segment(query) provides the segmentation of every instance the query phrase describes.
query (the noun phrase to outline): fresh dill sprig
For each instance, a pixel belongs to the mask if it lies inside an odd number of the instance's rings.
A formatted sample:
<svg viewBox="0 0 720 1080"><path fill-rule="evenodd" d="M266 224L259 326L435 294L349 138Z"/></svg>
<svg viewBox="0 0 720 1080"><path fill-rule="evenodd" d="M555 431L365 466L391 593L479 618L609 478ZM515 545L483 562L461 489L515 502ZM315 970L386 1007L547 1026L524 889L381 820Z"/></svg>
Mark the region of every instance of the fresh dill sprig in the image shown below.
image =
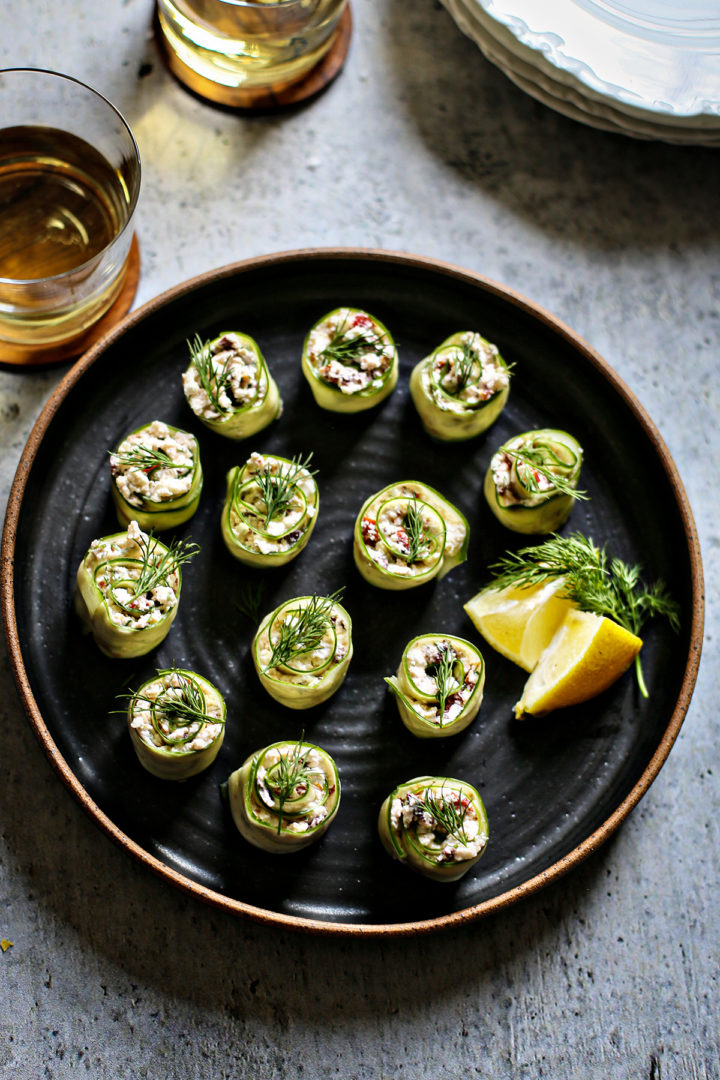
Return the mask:
<svg viewBox="0 0 720 1080"><path fill-rule="evenodd" d="M582 610L610 618L638 637L648 619L658 616L667 618L673 631L679 631L679 608L661 579L649 586L642 581L639 566L627 564L618 558L611 558L604 547L599 548L580 532L564 537L554 534L545 542L506 555L489 568L494 574L493 587L499 589L507 587L529 587L554 578L564 577L561 595L571 600ZM638 652L635 661L636 678L643 697L648 696Z"/></svg>
<svg viewBox="0 0 720 1080"><path fill-rule="evenodd" d="M303 462L300 455L293 457L286 468L281 462L278 472L274 473L270 464L257 472L252 478L260 488L265 506L265 529L271 520L284 514L296 494L299 482L303 474L314 476L318 471L308 469L313 456L311 451Z"/></svg>
<svg viewBox="0 0 720 1080"><path fill-rule="evenodd" d="M111 464L127 465L149 474L159 468L169 468L177 470L180 476L192 471L193 465L186 465L175 462L168 454L163 451L147 447L143 444L139 444L130 450L122 453L110 452L114 460Z"/></svg>
<svg viewBox="0 0 720 1080"><path fill-rule="evenodd" d="M456 666L459 662L457 656L447 644L439 646L440 656L439 660L429 666L428 671L433 677L437 686L436 701L439 712L439 726L442 727L448 699L461 685L455 674Z"/></svg>
<svg viewBox="0 0 720 1080"><path fill-rule="evenodd" d="M408 562L414 562L426 558L430 549L430 545L422 515L417 505L417 496L413 494L412 501L408 503L403 522L404 528L407 536L408 548L406 555Z"/></svg>
<svg viewBox="0 0 720 1080"><path fill-rule="evenodd" d="M334 360L344 365L351 364L358 365L361 358L369 354L382 358L385 354L385 349L388 343L382 340L373 323L367 328L371 333L370 337L364 332L350 336L352 325L349 321L349 316L346 316L336 330L328 344L320 351L318 359L325 362Z"/></svg>
<svg viewBox="0 0 720 1080"><path fill-rule="evenodd" d="M159 543L151 533L145 538L138 541L142 553L140 574L133 584L133 598L162 585L166 585L170 576L182 565L194 557L200 550L199 545L193 542L172 540L156 561L155 556Z"/></svg>
<svg viewBox="0 0 720 1080"><path fill-rule="evenodd" d="M175 667L157 671L157 678L163 679L169 676L177 679L180 685L165 686L155 698L139 693L118 695L120 698L129 699L133 710L137 704L143 705L150 711L152 728L165 744L180 745L193 739L206 724L224 724L223 718L208 714L205 696L199 684L186 673ZM185 727L191 728L182 739L172 737L177 730ZM161 725L162 720L166 723L169 730L166 732Z"/></svg>
<svg viewBox="0 0 720 1080"><path fill-rule="evenodd" d="M242 614L254 624L258 624L260 612L260 605L266 588L264 580L256 582L245 582L241 587L239 597L235 602L235 605Z"/></svg>
<svg viewBox="0 0 720 1080"><path fill-rule="evenodd" d="M435 829L462 844L467 844L469 840L465 827L465 819L470 804L469 800L463 808L461 794L452 789L449 797L445 794L446 790L444 785L438 790L430 788L426 789L423 797L420 801L423 809L432 818ZM453 795L457 797L456 801Z"/></svg>
<svg viewBox="0 0 720 1080"><path fill-rule="evenodd" d="M472 347L472 344L465 341L460 345L455 347L456 353L460 354L455 360L455 377L457 381L457 385L454 392L457 396L465 389L470 379L476 361L482 370L481 362L479 357Z"/></svg>
<svg viewBox="0 0 720 1080"><path fill-rule="evenodd" d="M284 664L316 648L320 643L330 623L332 608L345 591L341 588L329 596L313 595L305 606L291 609L285 613L287 617L281 623L277 640L273 647L270 659L263 670L266 672Z"/></svg>
<svg viewBox="0 0 720 1080"><path fill-rule="evenodd" d="M286 803L297 793L301 796L305 794L310 784L310 775L307 765L306 757L303 753L304 730L299 741L294 746L290 754L286 755L280 754L278 763L266 772L265 783L272 795L278 800L278 815L277 834L281 832L284 808Z"/></svg>
<svg viewBox="0 0 720 1080"><path fill-rule="evenodd" d="M222 368L218 370L214 363L209 341L203 341L197 333L192 343L187 342L190 353L191 362L196 372L201 385L211 404L218 412L222 413L226 411L220 403L220 398L230 379L230 357L226 360Z"/></svg>
<svg viewBox="0 0 720 1080"><path fill-rule="evenodd" d="M561 472L556 472L552 465L547 464L545 452L541 449L527 447L514 449L504 446L502 452L515 461L516 469L519 465L524 470L520 480L530 492L535 494L540 492L540 486L534 473L538 473L551 483L554 489L562 494L568 495L577 500L585 500L589 498L586 492L577 489L572 483L569 477ZM559 463L561 467L569 470L571 467Z"/></svg>

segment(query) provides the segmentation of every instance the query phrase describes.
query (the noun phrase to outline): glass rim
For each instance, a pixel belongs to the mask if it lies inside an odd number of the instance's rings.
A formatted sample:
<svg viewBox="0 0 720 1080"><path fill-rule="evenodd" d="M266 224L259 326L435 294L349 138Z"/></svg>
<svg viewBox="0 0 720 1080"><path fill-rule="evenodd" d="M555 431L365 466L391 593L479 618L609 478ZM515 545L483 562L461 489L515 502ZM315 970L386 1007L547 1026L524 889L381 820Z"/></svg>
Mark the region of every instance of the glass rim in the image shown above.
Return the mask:
<svg viewBox="0 0 720 1080"><path fill-rule="evenodd" d="M66 278L76 275L100 259L103 254L122 237L131 224L139 199L142 175L142 167L138 144L128 122L118 108L102 93L76 77L50 69L29 67L0 68L0 79L9 74L33 75L38 74L50 76L74 84L81 89L88 92L102 102L116 115L129 137L134 153L138 174L137 181L131 201L128 205L128 212L126 220L109 243L98 252L76 267L57 274L34 278L12 278L0 274L0 280L3 284L21 287L61 281ZM3 124L0 128L0 136L7 126Z"/></svg>

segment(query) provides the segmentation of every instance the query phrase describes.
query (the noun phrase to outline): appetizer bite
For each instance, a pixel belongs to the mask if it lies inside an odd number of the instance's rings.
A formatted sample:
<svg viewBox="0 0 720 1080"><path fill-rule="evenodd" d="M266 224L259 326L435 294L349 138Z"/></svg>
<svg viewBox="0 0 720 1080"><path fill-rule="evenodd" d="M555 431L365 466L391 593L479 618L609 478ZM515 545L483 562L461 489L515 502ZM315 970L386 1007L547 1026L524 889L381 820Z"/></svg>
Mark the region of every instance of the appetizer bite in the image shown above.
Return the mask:
<svg viewBox="0 0 720 1080"><path fill-rule="evenodd" d="M172 666L159 672L130 695L127 717L130 736L140 764L153 775L162 779L184 780L206 769L216 758L224 738L226 715L225 701L215 686L197 673Z"/></svg>
<svg viewBox="0 0 720 1080"><path fill-rule="evenodd" d="M277 455L253 453L243 466L232 468L227 475L227 488L221 523L223 538L230 553L244 564L261 567L282 566L294 559L306 546L317 521L319 497L314 471L310 470L311 453L304 462L298 457L290 460Z"/></svg>
<svg viewBox="0 0 720 1080"><path fill-rule="evenodd" d="M641 633L647 619L664 615L674 630L679 628L678 607L660 580L647 587L640 578L640 569L610 555L579 532L564 538L556 535L544 542L506 555L490 568L494 575L493 584L476 595L464 606L478 629L493 647L532 673L514 710L516 718L547 713L555 709L585 702L609 688L634 663L640 694L648 696L640 661Z"/></svg>
<svg viewBox="0 0 720 1080"><path fill-rule="evenodd" d="M457 881L481 858L488 841L488 822L482 799L474 787L462 780L422 775L397 786L384 801L379 812L378 828L381 841L388 854L424 876L441 881Z"/></svg>
<svg viewBox="0 0 720 1080"><path fill-rule="evenodd" d="M211 341L203 342L197 335L190 347L191 361L182 378L185 397L194 414L210 429L229 438L237 440L247 438L269 425L282 412L282 404L278 388L270 373L260 349L254 339L240 332L222 333Z"/></svg>
<svg viewBox="0 0 720 1080"><path fill-rule="evenodd" d="M193 557L200 549L191 542L174 542L167 546L153 536L143 533L135 521L131 521L126 533L119 533L94 540L80 564L77 573L74 601L76 611L91 632L99 648L108 656L121 658L143 656L164 640L177 613L182 580L181 565Z"/></svg>
<svg viewBox="0 0 720 1080"><path fill-rule="evenodd" d="M507 529L526 534L541 534L555 531L567 521L575 500L588 498L585 493L577 489L583 458L583 451L576 439L564 431L553 429L539 429L520 434L507 441L493 455L484 479L484 495L493 514Z"/></svg>
<svg viewBox="0 0 720 1080"><path fill-rule="evenodd" d="M508 399L510 386L510 369L495 346L475 332L458 332L453 334L414 367L410 380L410 393L425 430L439 440L456 441L473 438L488 429L498 418Z"/></svg>
<svg viewBox="0 0 720 1080"><path fill-rule="evenodd" d="M261 683L275 700L293 709L307 709L325 701L337 691L344 679L353 653L351 618L339 602L341 591L329 596L304 596L286 601L263 618L253 641L252 656Z"/></svg>
<svg viewBox="0 0 720 1080"><path fill-rule="evenodd" d="M465 729L477 715L482 701L485 675L484 661L478 649L471 643L461 638L448 635L426 634L413 638L404 650L396 675L384 679L396 697L401 720L413 734L423 738L437 738L455 734Z"/></svg>
<svg viewBox="0 0 720 1080"><path fill-rule="evenodd" d="M126 527L132 519L143 529L157 532L174 528L190 519L197 509L202 489L203 479L198 442L194 435L160 421L154 421L127 435L110 455L111 493L120 525Z"/></svg>
<svg viewBox="0 0 720 1080"><path fill-rule="evenodd" d="M334 761L324 750L302 740L277 742L249 756L241 767L230 775L227 785L227 794L233 819L241 835L255 846L272 853L288 853L308 846L320 838L328 828L337 813L340 799L340 781Z"/></svg>
<svg viewBox="0 0 720 1080"><path fill-rule="evenodd" d="M366 500L355 522L353 552L356 565L362 575L368 582L381 588L399 590L418 586L434 578L441 578L466 558L469 533L467 521L460 511L439 493L427 485L416 481L405 481L390 485Z"/></svg>
<svg viewBox="0 0 720 1080"><path fill-rule="evenodd" d="M331 411L353 413L375 407L393 391L398 379L398 357L393 339L386 327L377 318L362 310L343 306L332 311L316 322L307 335L302 352L302 369L318 405Z"/></svg>

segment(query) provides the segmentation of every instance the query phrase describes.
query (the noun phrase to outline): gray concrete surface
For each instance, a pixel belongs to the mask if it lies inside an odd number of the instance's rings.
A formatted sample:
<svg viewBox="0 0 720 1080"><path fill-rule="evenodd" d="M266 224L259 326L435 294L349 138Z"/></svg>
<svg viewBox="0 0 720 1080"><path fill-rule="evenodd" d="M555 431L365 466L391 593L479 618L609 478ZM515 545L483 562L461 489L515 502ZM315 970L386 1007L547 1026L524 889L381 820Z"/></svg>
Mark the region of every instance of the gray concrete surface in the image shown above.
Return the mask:
<svg viewBox="0 0 720 1080"><path fill-rule="evenodd" d="M400 249L444 259L482 272L534 299L578 331L626 380L661 430L684 480L702 538L709 603L705 652L694 699L677 744L650 791L609 844L562 882L503 913L450 934L387 942L319 938L265 928L217 913L145 872L97 831L48 766L20 707L5 656L0 662L0 720L3 736L0 800L0 938L13 943L0 956L0 1073L19 1080L86 1075L95 1078L406 1078L706 1080L720 1076L718 1037L719 872L716 636L719 526L717 497L720 258L718 151L650 144L598 132L562 118L525 96L485 60L434 0L354 0L355 32L346 70L326 94L293 113L245 118L215 109L183 92L161 65L151 38L151 0L41 0L16 6L0 37L0 66L42 66L71 73L103 91L127 116L138 138L145 169L138 225L144 264L137 304L199 271L267 251L342 244ZM37 373L0 372L1 497L4 504L24 440L62 370Z"/></svg>

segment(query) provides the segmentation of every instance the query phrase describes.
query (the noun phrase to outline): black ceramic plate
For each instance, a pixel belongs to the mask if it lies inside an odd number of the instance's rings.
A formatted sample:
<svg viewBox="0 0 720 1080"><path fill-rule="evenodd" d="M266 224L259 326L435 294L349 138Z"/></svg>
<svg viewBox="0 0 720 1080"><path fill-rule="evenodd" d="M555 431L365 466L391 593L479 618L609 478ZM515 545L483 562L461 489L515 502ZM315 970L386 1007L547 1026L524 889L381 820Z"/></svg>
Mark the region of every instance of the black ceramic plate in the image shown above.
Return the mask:
<svg viewBox="0 0 720 1080"><path fill-rule="evenodd" d="M4 544L6 624L16 676L34 728L66 783L106 831L159 874L216 905L260 919L326 931L404 933L450 925L506 905L567 869L600 843L636 803L663 763L685 714L695 679L702 619L700 560L691 516L678 476L653 425L611 369L568 329L524 299L473 274L428 260L382 252L321 250L271 256L225 268L174 289L132 316L73 368L46 408L27 446L10 503ZM486 697L479 717L466 732L445 740L416 740L404 728L382 678L394 671L405 643L416 634L437 629L479 640L461 605L487 580L486 566L506 550L529 542L501 528L482 501L482 479L490 454L510 434L543 426L566 428L581 440L587 457L582 482L592 498L576 506L569 524L628 561L642 562L646 578L664 577L683 610L679 637L660 622L649 630L642 660L652 698L644 702L630 673L594 702L537 720L516 722L511 714L526 675L486 647ZM198 515L177 533L200 542L203 552L185 571L180 613L166 642L153 654L135 661L108 660L82 632L71 609L75 570L92 539L116 530L108 486L108 450L134 428L157 417L196 432L207 479ZM233 827L221 795L220 783L256 748L302 732L336 758L344 790L337 820L319 845L289 856L268 856L246 844ZM254 627L238 608L249 584L262 585L261 614L291 596L345 588L344 601L354 620L355 653L346 682L330 702L301 714L272 702L259 684L248 654ZM404 593L386 593L364 583L352 563L353 521L366 495L404 477L425 480L463 509L472 528L468 561L441 581ZM319 523L305 552L285 569L253 573L231 559L221 540L219 521L226 471L255 449L314 455L321 495ZM471 781L483 795L490 822L490 845L478 865L456 885L428 882L388 859L375 832L378 806L395 784L420 774L450 775ZM134 756L115 695L173 662L206 675L228 700L228 734L211 770L181 785L156 780L142 770ZM416 361L457 329L479 329L515 367L509 405L488 435L461 445L434 443L424 433L408 395L408 375ZM400 349L401 377L394 395L374 410L349 418L318 409L300 372L300 351L307 328L323 313L344 303L367 309L388 325ZM279 421L245 444L228 441L199 425L185 404L179 379L188 361L187 340L235 328L258 340L280 387L285 409Z"/></svg>

